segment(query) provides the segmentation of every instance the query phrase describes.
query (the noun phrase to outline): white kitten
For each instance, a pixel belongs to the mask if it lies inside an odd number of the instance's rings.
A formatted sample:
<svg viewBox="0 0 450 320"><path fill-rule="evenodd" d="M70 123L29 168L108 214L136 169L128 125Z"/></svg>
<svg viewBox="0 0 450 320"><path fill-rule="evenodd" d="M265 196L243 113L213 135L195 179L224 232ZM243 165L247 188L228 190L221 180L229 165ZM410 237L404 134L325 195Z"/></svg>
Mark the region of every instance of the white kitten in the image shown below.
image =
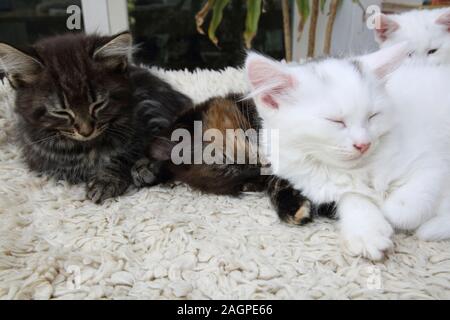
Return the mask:
<svg viewBox="0 0 450 320"><path fill-rule="evenodd" d="M287 66L253 53L248 56L246 63L246 72L252 88L252 93L265 129L279 129L279 148L270 147L266 150L279 150L279 155L268 154L276 174L290 181L315 203L336 202L344 242L352 254L365 256L375 260L382 259L385 251L392 247L393 227L418 231L419 236L429 239L450 237L450 221L443 225L441 220L450 220L450 206L447 182L449 176L450 106L450 94L446 87L450 81L450 66L445 73L438 66L403 66L389 81L387 75L401 64L410 52L405 44L400 44L360 58L345 60L330 59L297 66Z"/></svg>
<svg viewBox="0 0 450 320"><path fill-rule="evenodd" d="M378 27L375 31L375 38L382 49L405 41L409 42L414 50L413 57L424 59L436 64L450 64L450 9L423 10L415 10L400 14L394 15L379 15L377 18Z"/></svg>

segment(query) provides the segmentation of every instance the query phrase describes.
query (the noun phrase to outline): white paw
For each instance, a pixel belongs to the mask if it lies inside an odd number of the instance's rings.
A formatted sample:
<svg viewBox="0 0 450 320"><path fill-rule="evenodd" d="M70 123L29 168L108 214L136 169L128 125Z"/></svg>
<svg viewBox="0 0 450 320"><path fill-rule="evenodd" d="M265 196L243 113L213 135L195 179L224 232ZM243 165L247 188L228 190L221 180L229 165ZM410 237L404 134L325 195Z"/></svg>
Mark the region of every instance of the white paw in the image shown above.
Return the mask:
<svg viewBox="0 0 450 320"><path fill-rule="evenodd" d="M436 241L438 240L435 233L435 228L432 226L425 224L418 229L415 234L420 240L427 241Z"/></svg>
<svg viewBox="0 0 450 320"><path fill-rule="evenodd" d="M398 197L393 197L386 200L382 208L383 213L386 218L395 228L405 230L412 230L417 228L420 224L420 217L416 213L411 210L411 205L407 205L407 201L403 200Z"/></svg>
<svg viewBox="0 0 450 320"><path fill-rule="evenodd" d="M416 236L420 239L426 241L438 241L450 239L450 217L437 217L430 220L423 224L416 232Z"/></svg>
<svg viewBox="0 0 450 320"><path fill-rule="evenodd" d="M350 254L356 256L361 256L376 261L382 260L384 257L386 252L393 247L393 243L391 239L393 232L391 225L381 217L370 217L369 219L360 221L352 225L342 226L342 234L344 242L344 245Z"/></svg>

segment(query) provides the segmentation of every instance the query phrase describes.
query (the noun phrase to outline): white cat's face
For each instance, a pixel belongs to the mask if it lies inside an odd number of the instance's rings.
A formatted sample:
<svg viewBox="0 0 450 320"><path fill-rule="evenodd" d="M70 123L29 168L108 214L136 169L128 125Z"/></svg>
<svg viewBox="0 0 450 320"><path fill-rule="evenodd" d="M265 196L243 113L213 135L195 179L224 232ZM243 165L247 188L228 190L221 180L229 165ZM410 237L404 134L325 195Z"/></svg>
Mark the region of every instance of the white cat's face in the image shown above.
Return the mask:
<svg viewBox="0 0 450 320"><path fill-rule="evenodd" d="M373 81L367 80L353 64L336 60L330 60L326 62L306 67L298 67L293 74L297 80L298 88L294 88L290 101L279 103L278 114L266 122L281 129L281 139L288 139L287 145L298 146L303 154L314 158L333 166L347 168L356 167L378 147L381 137L390 130L389 120L389 109L382 103L383 94Z"/></svg>
<svg viewBox="0 0 450 320"><path fill-rule="evenodd" d="M379 15L380 28L375 31L375 37L381 48L385 48L405 41L409 41L413 50L411 58L423 60L435 64L450 64L450 9L440 9L436 10L432 10L412 11L398 15Z"/></svg>
<svg viewBox="0 0 450 320"><path fill-rule="evenodd" d="M259 113L263 120L265 129L279 129L283 147L287 147L294 157L309 157L335 167L349 169L364 166L365 161L379 146L392 128L391 108L385 100L383 81L381 80L389 70L381 58L373 55L355 61L330 59L301 66L287 66L252 53L247 60L246 69L253 91L251 95L255 100ZM402 49L402 57L406 57L408 50ZM402 60L394 56L397 62Z"/></svg>

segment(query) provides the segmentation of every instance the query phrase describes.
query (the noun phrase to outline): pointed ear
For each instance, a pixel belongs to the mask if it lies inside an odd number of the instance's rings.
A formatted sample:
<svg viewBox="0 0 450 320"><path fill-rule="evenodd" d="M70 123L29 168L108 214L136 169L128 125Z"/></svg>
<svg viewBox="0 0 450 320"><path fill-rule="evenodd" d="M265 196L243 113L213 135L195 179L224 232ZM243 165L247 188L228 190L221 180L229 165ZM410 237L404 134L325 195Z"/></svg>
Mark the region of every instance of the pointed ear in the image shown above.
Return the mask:
<svg viewBox="0 0 450 320"><path fill-rule="evenodd" d="M364 69L375 75L378 79L383 80L389 75L401 66L402 63L404 62L411 52L410 46L408 42L403 42L396 45L380 50L376 52L359 58L358 60L362 65Z"/></svg>
<svg viewBox="0 0 450 320"><path fill-rule="evenodd" d="M379 14L379 15L375 17L376 24L375 33L375 38L378 43L381 44L386 41L389 37L391 35L400 28L400 25L394 20L388 16L384 14Z"/></svg>
<svg viewBox="0 0 450 320"><path fill-rule="evenodd" d="M445 26L450 33L450 10L448 10L448 11L440 16L436 21L437 24Z"/></svg>
<svg viewBox="0 0 450 320"><path fill-rule="evenodd" d="M129 32L125 32L114 36L105 44L95 50L93 56L94 60L98 61L102 63L108 68L112 70L125 71L131 59L132 51L132 37Z"/></svg>
<svg viewBox="0 0 450 320"><path fill-rule="evenodd" d="M245 66L246 74L252 90L250 97L258 97L265 106L272 108L278 108L280 101L289 96L290 91L295 88L296 84L295 79L289 71L289 67L285 64L277 62L255 53L249 53Z"/></svg>
<svg viewBox="0 0 450 320"><path fill-rule="evenodd" d="M5 73L7 76L13 87L17 88L25 84L30 84L35 81L40 72L43 70L43 65L35 58L9 45L0 42L0 72Z"/></svg>

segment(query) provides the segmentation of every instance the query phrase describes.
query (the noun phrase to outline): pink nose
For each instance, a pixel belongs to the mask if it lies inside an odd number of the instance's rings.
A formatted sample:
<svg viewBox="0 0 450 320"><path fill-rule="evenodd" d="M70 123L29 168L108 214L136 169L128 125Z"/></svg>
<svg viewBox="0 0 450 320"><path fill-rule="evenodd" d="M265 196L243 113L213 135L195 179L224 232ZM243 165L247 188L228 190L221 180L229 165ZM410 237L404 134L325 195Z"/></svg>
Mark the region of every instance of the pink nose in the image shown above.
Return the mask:
<svg viewBox="0 0 450 320"><path fill-rule="evenodd" d="M353 145L355 149L356 149L362 154L363 154L370 148L371 144L372 143L369 143L365 144L355 144Z"/></svg>

